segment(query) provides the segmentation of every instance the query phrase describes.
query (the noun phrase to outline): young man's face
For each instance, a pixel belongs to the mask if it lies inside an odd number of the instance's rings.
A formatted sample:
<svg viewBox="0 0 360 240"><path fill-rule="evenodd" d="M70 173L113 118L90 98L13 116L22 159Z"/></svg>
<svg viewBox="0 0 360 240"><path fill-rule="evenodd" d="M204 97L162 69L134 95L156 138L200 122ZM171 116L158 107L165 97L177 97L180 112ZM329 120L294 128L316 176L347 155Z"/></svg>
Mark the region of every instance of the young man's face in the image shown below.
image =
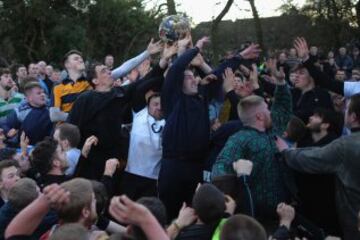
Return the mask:
<svg viewBox="0 0 360 240"><path fill-rule="evenodd" d="M19 169L14 166L10 166L12 167L4 168L2 171L1 176L1 180L0 184L1 190L5 191L9 191L15 184L20 178L19 175Z"/></svg>
<svg viewBox="0 0 360 240"><path fill-rule="evenodd" d="M0 85L4 90L9 91L13 86L13 80L10 73L4 73L6 74L2 74L0 78Z"/></svg>
<svg viewBox="0 0 360 240"><path fill-rule="evenodd" d="M45 105L46 103L46 96L43 89L39 87L35 87L31 89L26 93L26 97L28 101L32 106L37 107L41 107Z"/></svg>
<svg viewBox="0 0 360 240"><path fill-rule="evenodd" d="M29 76L31 76L37 78L39 73L39 69L37 65L37 64L32 63L32 64L29 65L28 72Z"/></svg>
<svg viewBox="0 0 360 240"><path fill-rule="evenodd" d="M53 67L51 65L47 65L49 66L46 66L45 71L46 71L46 75L49 77L51 77L51 76L53 73Z"/></svg>
<svg viewBox="0 0 360 240"><path fill-rule="evenodd" d="M314 132L320 132L321 130L321 126L323 122L321 121L323 121L321 117L317 114L313 114L310 118L309 116L309 121L306 127L311 131Z"/></svg>
<svg viewBox="0 0 360 240"><path fill-rule="evenodd" d="M345 71L340 71L339 69L336 73L335 78L337 81L343 81L341 82L345 81L346 77Z"/></svg>
<svg viewBox="0 0 360 240"><path fill-rule="evenodd" d="M305 89L310 86L311 82L310 76L308 71L304 68L301 68L295 72L296 74L295 81L294 79L294 84L295 88L297 88L301 90Z"/></svg>
<svg viewBox="0 0 360 240"><path fill-rule="evenodd" d="M112 56L106 56L105 61L105 65L110 68L113 67L114 61L114 57Z"/></svg>
<svg viewBox="0 0 360 240"><path fill-rule="evenodd" d="M104 86L110 88L113 86L114 81L112 77L111 76L111 72L107 66L103 65L99 65L95 67L96 75L96 80L95 82L96 86Z"/></svg>
<svg viewBox="0 0 360 240"><path fill-rule="evenodd" d="M156 120L160 120L162 118L161 105L160 97L154 97L150 100L148 108L149 114L155 118Z"/></svg>
<svg viewBox="0 0 360 240"><path fill-rule="evenodd" d="M19 67L16 73L17 77L17 78L22 79L24 79L27 75L27 71L26 67Z"/></svg>
<svg viewBox="0 0 360 240"><path fill-rule="evenodd" d="M65 66L67 70L78 71L76 72L81 72L85 70L85 65L82 56L81 56L78 54L70 54L65 62Z"/></svg>
<svg viewBox="0 0 360 240"><path fill-rule="evenodd" d="M185 94L190 95L196 95L198 92L198 87L199 81L196 77L195 79L193 72L189 70L186 70L184 73L183 91Z"/></svg>

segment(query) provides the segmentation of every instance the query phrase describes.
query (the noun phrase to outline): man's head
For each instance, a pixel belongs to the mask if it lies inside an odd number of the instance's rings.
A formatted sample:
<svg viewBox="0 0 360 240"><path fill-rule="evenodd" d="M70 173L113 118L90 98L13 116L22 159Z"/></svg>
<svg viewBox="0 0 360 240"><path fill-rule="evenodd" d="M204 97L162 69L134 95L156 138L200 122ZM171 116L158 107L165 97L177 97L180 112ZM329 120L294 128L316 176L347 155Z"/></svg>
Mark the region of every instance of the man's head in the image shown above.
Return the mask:
<svg viewBox="0 0 360 240"><path fill-rule="evenodd" d="M63 123L63 124L58 125L55 130L53 136L54 139L58 142L64 152L65 151L69 150L72 148L77 148L78 145L80 141L80 133L79 128L75 125L67 123Z"/></svg>
<svg viewBox="0 0 360 240"><path fill-rule="evenodd" d="M41 75L45 75L46 73L46 67L47 65L45 61L39 61L37 64L39 70L39 74Z"/></svg>
<svg viewBox="0 0 360 240"><path fill-rule="evenodd" d="M94 89L110 89L113 85L114 81L112 77L111 76L111 72L108 67L104 65L101 63L92 63L87 70L87 77L90 84Z"/></svg>
<svg viewBox="0 0 360 240"><path fill-rule="evenodd" d="M153 197L143 197L139 199L138 198L137 203L144 205L147 209L149 209L152 214L163 228L165 228L166 223L167 219L166 210L164 205L161 201L160 199ZM131 226L129 230L130 233L135 239L140 240L145 240L147 239L142 229L137 226Z"/></svg>
<svg viewBox="0 0 360 240"><path fill-rule="evenodd" d="M60 69L55 68L55 70L54 68L51 75L49 75L50 80L55 83L59 83L61 80L61 73Z"/></svg>
<svg viewBox="0 0 360 240"><path fill-rule="evenodd" d="M339 53L341 56L345 56L347 52L346 48L344 47L340 47L339 49Z"/></svg>
<svg viewBox="0 0 360 240"><path fill-rule="evenodd" d="M110 69L112 69L114 64L114 57L112 55L108 55L105 57L104 64Z"/></svg>
<svg viewBox="0 0 360 240"><path fill-rule="evenodd" d="M346 78L346 74L344 70L339 69L336 71L335 80L339 81L344 82Z"/></svg>
<svg viewBox="0 0 360 240"><path fill-rule="evenodd" d="M306 127L312 132L317 133L323 132L324 133L331 133L329 132L335 133L339 135L341 135L342 127L342 123L341 119L338 114L331 110L320 108L314 110L314 114L309 118L309 121Z"/></svg>
<svg viewBox="0 0 360 240"><path fill-rule="evenodd" d="M294 58L298 57L297 56L297 52L295 48L291 48L289 51L289 57Z"/></svg>
<svg viewBox="0 0 360 240"><path fill-rule="evenodd" d="M296 142L298 142L305 136L306 132L306 127L304 122L299 118L295 116L293 116L288 123L287 126L286 130L284 134L284 137L291 141Z"/></svg>
<svg viewBox="0 0 360 240"><path fill-rule="evenodd" d="M47 76L50 77L51 77L51 76L53 73L54 69L51 65L47 65L45 69L46 73Z"/></svg>
<svg viewBox="0 0 360 240"><path fill-rule="evenodd" d="M0 68L0 87L6 91L8 91L12 88L14 84L11 74L10 69L6 68L2 68L1 70Z"/></svg>
<svg viewBox="0 0 360 240"><path fill-rule="evenodd" d="M306 68L301 65L300 65L296 67L295 68L293 71L296 75L295 76L294 83L294 87L299 89L303 91L304 90L309 90L315 87L313 78L311 76Z"/></svg>
<svg viewBox="0 0 360 240"><path fill-rule="evenodd" d="M22 178L17 181L14 185L9 192L8 200L15 209L19 211L26 207L28 205L37 198L40 192L40 190L36 183L33 179L27 178Z"/></svg>
<svg viewBox="0 0 360 240"><path fill-rule="evenodd" d="M48 138L43 141L38 143L35 147L30 156L30 162L32 167L42 175L52 174L61 175L64 173L68 166L65 153L62 150L58 145L57 141Z"/></svg>
<svg viewBox="0 0 360 240"><path fill-rule="evenodd" d="M247 81L244 75L238 72L235 72L234 85L233 84L234 91L236 94L242 98L249 96L253 93L253 89L251 85L251 82Z"/></svg>
<svg viewBox="0 0 360 240"><path fill-rule="evenodd" d="M31 81L27 83L26 83L24 87L24 92L27 100L30 105L34 107L42 107L46 105L46 96L44 90L38 82L35 82Z"/></svg>
<svg viewBox="0 0 360 240"><path fill-rule="evenodd" d="M239 117L243 124L247 126L251 126L265 130L266 129L268 129L272 127L272 123L271 114L267 104L262 97L256 96L257 95L252 95L247 97L246 97L241 100L240 101L237 107Z"/></svg>
<svg viewBox="0 0 360 240"><path fill-rule="evenodd" d="M260 223L255 220L255 219L245 215L238 214L229 218L223 227L220 236L220 240L267 240L266 232Z"/></svg>
<svg viewBox="0 0 360 240"><path fill-rule="evenodd" d="M195 95L198 93L198 89L199 79L195 77L193 71L189 69L188 69L184 71L184 76L183 87L182 89L184 94L189 95Z"/></svg>
<svg viewBox="0 0 360 240"><path fill-rule="evenodd" d="M30 63L28 66L28 75L32 77L37 79L39 74L39 69L37 64L35 63Z"/></svg>
<svg viewBox="0 0 360 240"><path fill-rule="evenodd" d="M318 52L318 48L315 46L311 46L310 49L310 55L315 56L317 56Z"/></svg>
<svg viewBox="0 0 360 240"><path fill-rule="evenodd" d="M210 184L202 184L196 191L192 201L192 206L194 209L196 214L201 221L205 224L213 224L218 222L224 215L226 209L225 200L225 195L218 189L214 185Z"/></svg>
<svg viewBox="0 0 360 240"><path fill-rule="evenodd" d="M7 194L9 191L15 184L20 178L19 173L19 167L18 163L14 160L5 160L0 162L0 188L1 192Z"/></svg>
<svg viewBox="0 0 360 240"><path fill-rule="evenodd" d="M62 208L58 211L59 219L64 223L81 223L84 227L89 228L94 224L97 219L96 206L96 201L93 189L90 181L86 179L80 178L76 178L69 181L62 183L61 186L66 190L70 192L70 201Z"/></svg>
<svg viewBox="0 0 360 240"><path fill-rule="evenodd" d="M64 55L63 62L64 66L68 72L75 72L80 73L84 71L85 70L85 66L84 61L82 55L82 53L76 50L72 50L68 52Z"/></svg>
<svg viewBox="0 0 360 240"><path fill-rule="evenodd" d="M360 52L358 47L354 47L352 52L353 56L358 56Z"/></svg>
<svg viewBox="0 0 360 240"><path fill-rule="evenodd" d="M360 68L354 68L352 71L352 80L357 81L359 81L360 79Z"/></svg>
<svg viewBox="0 0 360 240"><path fill-rule="evenodd" d="M148 110L149 114L157 120L158 120L162 119L161 102L160 95L159 93L155 93L150 96L149 97L147 101L148 103Z"/></svg>
<svg viewBox="0 0 360 240"><path fill-rule="evenodd" d="M351 128L360 127L360 94L356 94L351 97L349 102L348 103L345 114L345 123L347 127Z"/></svg>
<svg viewBox="0 0 360 240"><path fill-rule="evenodd" d="M20 80L24 79L27 75L27 70L25 66L23 65L18 65L16 69L16 76L18 80Z"/></svg>
<svg viewBox="0 0 360 240"><path fill-rule="evenodd" d="M279 63L283 63L287 60L287 56L286 53L282 52L279 54L279 55L278 59Z"/></svg>

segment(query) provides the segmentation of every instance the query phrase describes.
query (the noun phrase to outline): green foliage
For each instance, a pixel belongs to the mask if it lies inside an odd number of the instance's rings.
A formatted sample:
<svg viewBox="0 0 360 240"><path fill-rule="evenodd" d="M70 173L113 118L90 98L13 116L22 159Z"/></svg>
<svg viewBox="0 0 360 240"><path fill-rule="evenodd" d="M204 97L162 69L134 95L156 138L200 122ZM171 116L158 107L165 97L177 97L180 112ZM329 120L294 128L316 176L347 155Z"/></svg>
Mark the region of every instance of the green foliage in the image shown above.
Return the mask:
<svg viewBox="0 0 360 240"><path fill-rule="evenodd" d="M156 37L157 32L158 20L145 11L141 0L35 0L2 0L0 4L0 52L1 60L7 64L11 64L10 60L14 62L28 63L42 59L51 62L56 65L60 63L63 55L71 49L77 49L83 52L87 58L101 60L108 53L114 54L116 60L120 61L142 50L151 37Z"/></svg>

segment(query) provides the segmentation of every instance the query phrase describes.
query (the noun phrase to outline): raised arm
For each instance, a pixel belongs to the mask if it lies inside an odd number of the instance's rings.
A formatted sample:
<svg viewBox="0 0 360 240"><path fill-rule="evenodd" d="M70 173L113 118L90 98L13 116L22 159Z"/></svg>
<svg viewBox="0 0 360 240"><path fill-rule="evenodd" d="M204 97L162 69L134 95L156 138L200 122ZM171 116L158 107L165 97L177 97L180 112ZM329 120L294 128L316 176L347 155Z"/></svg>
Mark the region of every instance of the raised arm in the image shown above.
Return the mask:
<svg viewBox="0 0 360 240"><path fill-rule="evenodd" d="M178 57L170 68L166 76L164 84L163 84L161 100L162 102L162 107L164 111L165 117L170 114L171 110L174 105L176 100L182 92L182 88L184 79L184 71L199 52L202 48L207 41L208 43L208 38L204 37L198 41L195 47L188 50L179 57Z"/></svg>
<svg viewBox="0 0 360 240"><path fill-rule="evenodd" d="M155 54L161 51L162 48L159 40L156 44L152 38L146 50L137 56L133 58L128 60L118 67L111 72L111 76L115 79L117 79L123 77L133 69L136 67L149 57L150 55Z"/></svg>

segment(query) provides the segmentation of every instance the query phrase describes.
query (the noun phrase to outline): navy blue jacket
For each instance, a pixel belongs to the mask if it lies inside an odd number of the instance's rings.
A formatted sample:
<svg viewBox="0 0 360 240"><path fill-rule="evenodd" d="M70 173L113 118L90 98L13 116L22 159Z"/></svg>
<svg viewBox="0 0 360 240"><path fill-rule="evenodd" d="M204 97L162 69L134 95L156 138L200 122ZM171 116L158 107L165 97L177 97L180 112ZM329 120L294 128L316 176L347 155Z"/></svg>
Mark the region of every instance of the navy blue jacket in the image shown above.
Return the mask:
<svg viewBox="0 0 360 240"><path fill-rule="evenodd" d="M24 101L10 114L7 117L4 131L7 132L13 128L19 130L20 134L23 130L30 141L30 145L34 145L38 142L43 140L46 136L50 136L52 129L53 125L50 119L48 107L47 106L39 107L41 108L32 107L28 102Z"/></svg>

